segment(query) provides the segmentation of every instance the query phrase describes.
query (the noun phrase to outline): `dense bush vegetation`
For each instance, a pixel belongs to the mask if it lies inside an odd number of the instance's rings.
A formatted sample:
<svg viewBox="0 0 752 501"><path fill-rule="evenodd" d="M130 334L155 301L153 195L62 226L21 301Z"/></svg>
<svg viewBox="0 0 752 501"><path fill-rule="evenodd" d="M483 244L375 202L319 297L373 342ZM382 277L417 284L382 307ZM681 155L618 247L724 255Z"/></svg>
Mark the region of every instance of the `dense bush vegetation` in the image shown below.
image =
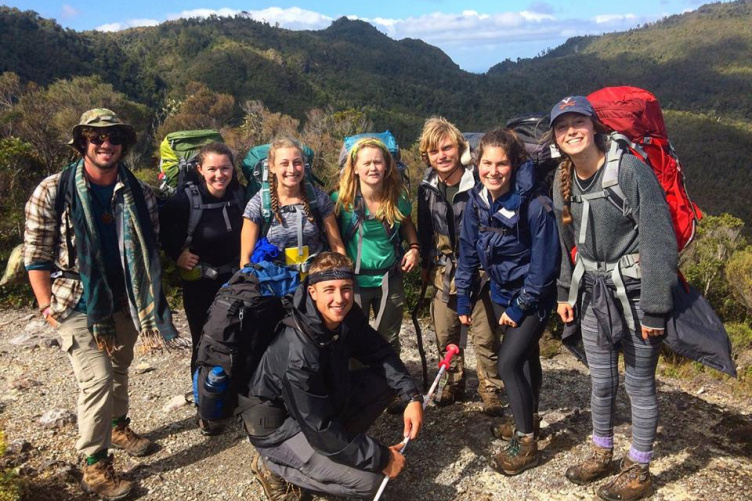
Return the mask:
<svg viewBox="0 0 752 501"><path fill-rule="evenodd" d="M747 164L752 156L752 78L752 0L712 5L625 33L575 39L535 59L502 62L483 76L463 72L441 51L418 40L393 41L366 23L339 19L326 30L299 32L278 29L244 17L179 20L118 33L76 33L27 11L0 6L0 188L6 196L0 198L0 264L22 238L23 204L38 181L69 163L73 151L65 144L82 111L95 107L110 107L137 128L139 141L126 158L142 178L155 182L158 143L167 133L181 129L218 128L241 160L252 145L264 143L280 133L294 134L316 151L315 171L333 189L338 179L338 158L343 136L369 130L392 129L400 139L414 191L424 173L415 142L425 117L441 113L465 130L486 130L523 111L548 110L554 101L570 93L586 94L604 85L636 85L648 88L662 100L669 133L684 166L690 194L709 215L701 224L696 242L682 257L682 268L688 279L706 295L725 321L735 322L735 333L746 333L752 316L752 250L746 240L752 226L752 206L748 203L752 174ZM0 301L6 304L32 299L27 286L1 287ZM417 278L411 275L407 281L411 305L416 298Z"/></svg>

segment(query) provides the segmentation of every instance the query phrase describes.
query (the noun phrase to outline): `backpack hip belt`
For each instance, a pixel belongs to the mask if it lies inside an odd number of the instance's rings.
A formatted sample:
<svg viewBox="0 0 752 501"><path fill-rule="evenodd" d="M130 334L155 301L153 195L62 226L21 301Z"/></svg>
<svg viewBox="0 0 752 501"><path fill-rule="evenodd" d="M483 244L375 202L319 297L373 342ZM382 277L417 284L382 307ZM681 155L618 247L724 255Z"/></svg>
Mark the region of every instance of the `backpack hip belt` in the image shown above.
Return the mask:
<svg viewBox="0 0 752 501"><path fill-rule="evenodd" d="M233 274L238 271L238 267L234 265L230 264L225 265L217 267L210 266L203 263L201 263L202 277L206 278L215 279L219 276L225 274Z"/></svg>
<svg viewBox="0 0 752 501"><path fill-rule="evenodd" d="M570 306L574 307L578 300L580 283L585 272L594 272L609 273L616 288L616 296L622 306L623 313L628 325L635 325L630 303L623 280L624 276L638 280L642 278L639 253L625 255L615 262L594 261L584 257L578 252L569 290L569 294L567 302Z"/></svg>

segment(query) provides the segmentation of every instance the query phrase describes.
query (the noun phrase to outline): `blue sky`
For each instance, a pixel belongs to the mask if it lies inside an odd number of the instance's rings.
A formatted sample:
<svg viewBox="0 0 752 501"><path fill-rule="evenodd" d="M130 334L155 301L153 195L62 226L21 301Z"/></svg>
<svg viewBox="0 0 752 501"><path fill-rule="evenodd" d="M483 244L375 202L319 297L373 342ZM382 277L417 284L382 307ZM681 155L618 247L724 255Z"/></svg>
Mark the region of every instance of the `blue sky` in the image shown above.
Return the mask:
<svg viewBox="0 0 752 501"><path fill-rule="evenodd" d="M23 10L34 10L43 17L54 19L63 26L79 31L94 29L112 31L130 27L154 25L176 18L247 13L251 17L290 29L324 29L334 20L342 16L368 21L393 39L418 38L442 49L462 68L469 71L483 72L501 60L532 57L547 49L556 47L572 36L622 31L675 14L693 10L705 2L701 0L633 0L626 2L594 0L534 1L499 0L468 1L450 0L385 0L368 2L295 0L291 1L270 0L258 1L244 0L24 0L5 3Z"/></svg>

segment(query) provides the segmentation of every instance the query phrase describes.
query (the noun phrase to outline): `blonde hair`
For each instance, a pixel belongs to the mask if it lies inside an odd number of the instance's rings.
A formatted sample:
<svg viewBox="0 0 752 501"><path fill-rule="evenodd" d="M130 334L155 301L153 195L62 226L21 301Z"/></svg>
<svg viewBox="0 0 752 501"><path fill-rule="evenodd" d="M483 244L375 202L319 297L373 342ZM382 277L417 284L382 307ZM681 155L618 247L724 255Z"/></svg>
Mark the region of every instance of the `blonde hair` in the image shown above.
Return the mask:
<svg viewBox="0 0 752 501"><path fill-rule="evenodd" d="M423 130L419 142L419 151L421 159L430 167L430 163L428 157L428 151L438 148L439 143L445 138L451 139L458 148L461 158L466 148L466 141L459 129L443 117L439 116L428 118L424 123Z"/></svg>
<svg viewBox="0 0 752 501"><path fill-rule="evenodd" d="M268 164L270 168L275 163L276 151L282 148L293 148L298 150L305 163L305 154L301 145L298 141L288 136L279 136L272 141L267 154ZM277 178L276 173L272 173L270 181L270 206L276 220L281 224L283 223L280 211ZM301 197L303 208L307 218L310 222L314 222L313 213L307 196L305 171L299 185L299 196Z"/></svg>
<svg viewBox="0 0 752 501"><path fill-rule="evenodd" d="M372 215L377 219L387 222L389 226L393 226L396 221L402 221L405 217L398 209L399 198L403 191L402 183L394 160L384 143L375 138L363 138L354 144L348 156L340 180L338 191L338 197L335 207L335 212L338 216L342 210L351 211L356 210L356 204L364 202L358 200L360 191L360 182L355 171L358 154L363 148L376 148L381 150L385 164L385 172L381 195L381 202L378 212Z"/></svg>

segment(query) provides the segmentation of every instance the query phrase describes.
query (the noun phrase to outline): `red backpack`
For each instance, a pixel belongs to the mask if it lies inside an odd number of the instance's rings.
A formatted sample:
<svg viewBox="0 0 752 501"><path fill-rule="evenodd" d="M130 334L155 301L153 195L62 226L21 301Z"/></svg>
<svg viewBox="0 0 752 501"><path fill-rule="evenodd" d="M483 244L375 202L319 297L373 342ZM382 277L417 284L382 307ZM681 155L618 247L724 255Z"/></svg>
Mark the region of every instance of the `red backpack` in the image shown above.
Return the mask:
<svg viewBox="0 0 752 501"><path fill-rule="evenodd" d="M636 87L622 86L601 89L587 96L601 122L614 131L612 137L648 164L654 172L666 195L680 252L694 239L697 222L703 217L701 211L691 200L687 194L682 167L668 138L662 113L658 100L652 93ZM626 204L626 200L622 193L620 202L625 214L630 212ZM617 198L620 191L618 184L611 189L617 193L613 198Z"/></svg>

